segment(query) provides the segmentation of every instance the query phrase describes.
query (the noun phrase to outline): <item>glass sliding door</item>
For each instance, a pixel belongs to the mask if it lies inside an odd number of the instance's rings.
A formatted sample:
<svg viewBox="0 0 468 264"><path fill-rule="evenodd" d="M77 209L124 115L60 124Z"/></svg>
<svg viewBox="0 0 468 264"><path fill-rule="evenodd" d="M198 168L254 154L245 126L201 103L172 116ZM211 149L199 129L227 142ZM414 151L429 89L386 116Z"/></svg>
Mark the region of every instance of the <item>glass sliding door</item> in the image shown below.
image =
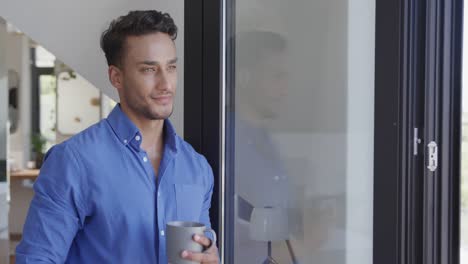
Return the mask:
<svg viewBox="0 0 468 264"><path fill-rule="evenodd" d="M215 180L211 217L219 236L219 246L223 263L376 263L381 264L408 263L457 263L459 254L459 142L459 92L462 0L401 1L369 0L318 0L306 1L252 0L194 1L186 0L186 63L184 113L185 138L201 153L205 155L213 168ZM431 141L438 143L439 166L432 172L433 152Z"/></svg>
<svg viewBox="0 0 468 264"><path fill-rule="evenodd" d="M226 235L230 249L226 263L262 263L266 260L281 263L372 263L373 241L374 120L375 0L254 1L238 0L226 6L234 15L226 33L226 96L228 100L226 111L227 159L226 168L227 216Z"/></svg>

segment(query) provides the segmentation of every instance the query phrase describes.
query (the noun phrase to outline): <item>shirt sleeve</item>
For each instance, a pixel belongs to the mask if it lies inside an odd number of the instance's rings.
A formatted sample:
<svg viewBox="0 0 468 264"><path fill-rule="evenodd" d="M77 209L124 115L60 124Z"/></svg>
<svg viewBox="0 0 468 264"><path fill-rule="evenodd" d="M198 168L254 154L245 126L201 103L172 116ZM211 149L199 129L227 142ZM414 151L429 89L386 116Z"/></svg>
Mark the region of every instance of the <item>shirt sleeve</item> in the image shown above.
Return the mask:
<svg viewBox="0 0 468 264"><path fill-rule="evenodd" d="M210 219L209 210L211 206L211 202L213 191L214 179L212 169L205 158L204 162L205 166L204 170L205 174L208 178L208 182L205 194L200 220L205 226L211 228L211 224ZM214 238L210 232L207 232L205 235L213 241L215 239Z"/></svg>
<svg viewBox="0 0 468 264"><path fill-rule="evenodd" d="M16 264L31 263L65 263L68 252L76 234L83 226L86 214L85 204L82 196L84 187L83 172L80 167L77 155L71 147L62 143L52 148L47 154L39 176L34 185L34 195L29 209L24 227L22 240L16 249Z"/></svg>

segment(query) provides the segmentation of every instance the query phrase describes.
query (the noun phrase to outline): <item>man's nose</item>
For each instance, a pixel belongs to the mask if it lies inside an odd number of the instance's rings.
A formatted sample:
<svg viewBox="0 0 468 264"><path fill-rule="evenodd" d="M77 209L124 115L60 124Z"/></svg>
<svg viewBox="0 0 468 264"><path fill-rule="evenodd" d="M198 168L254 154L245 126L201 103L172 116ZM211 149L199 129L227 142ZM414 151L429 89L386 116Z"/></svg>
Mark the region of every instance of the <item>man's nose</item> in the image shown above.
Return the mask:
<svg viewBox="0 0 468 264"><path fill-rule="evenodd" d="M159 81L157 86L158 90L165 90L163 91L169 90L171 89L171 85L168 78L167 73L162 73L161 76L160 81Z"/></svg>

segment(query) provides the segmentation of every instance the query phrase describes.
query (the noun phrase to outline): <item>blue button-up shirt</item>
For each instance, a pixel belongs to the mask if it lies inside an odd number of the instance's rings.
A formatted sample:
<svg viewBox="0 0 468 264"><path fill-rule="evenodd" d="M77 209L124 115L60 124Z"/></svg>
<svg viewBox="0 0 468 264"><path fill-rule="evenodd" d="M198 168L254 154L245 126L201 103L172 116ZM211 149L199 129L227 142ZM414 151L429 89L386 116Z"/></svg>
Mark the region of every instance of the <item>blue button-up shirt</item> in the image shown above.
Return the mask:
<svg viewBox="0 0 468 264"><path fill-rule="evenodd" d="M167 263L165 231L166 223L170 221L198 221L210 227L209 211L213 187L213 173L205 158L196 152L190 145L177 136L169 120L164 121L164 152L157 176L141 145L142 136L139 130L121 110L118 104L107 118L87 129L65 142L55 146L47 154L40 174L34 185L35 194L30 206L24 229L22 240L16 249L16 263Z"/></svg>

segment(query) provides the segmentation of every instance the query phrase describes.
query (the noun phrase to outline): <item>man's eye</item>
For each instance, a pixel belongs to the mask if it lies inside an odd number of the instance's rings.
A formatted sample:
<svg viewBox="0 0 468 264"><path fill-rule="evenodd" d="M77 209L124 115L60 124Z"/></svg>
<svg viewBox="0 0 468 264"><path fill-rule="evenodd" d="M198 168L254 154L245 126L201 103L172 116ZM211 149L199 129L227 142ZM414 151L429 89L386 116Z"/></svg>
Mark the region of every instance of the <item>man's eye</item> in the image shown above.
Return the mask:
<svg viewBox="0 0 468 264"><path fill-rule="evenodd" d="M174 70L178 67L175 65L170 65L169 68L169 70L173 71Z"/></svg>
<svg viewBox="0 0 468 264"><path fill-rule="evenodd" d="M154 68L143 68L142 71L145 72L154 72L155 71Z"/></svg>

